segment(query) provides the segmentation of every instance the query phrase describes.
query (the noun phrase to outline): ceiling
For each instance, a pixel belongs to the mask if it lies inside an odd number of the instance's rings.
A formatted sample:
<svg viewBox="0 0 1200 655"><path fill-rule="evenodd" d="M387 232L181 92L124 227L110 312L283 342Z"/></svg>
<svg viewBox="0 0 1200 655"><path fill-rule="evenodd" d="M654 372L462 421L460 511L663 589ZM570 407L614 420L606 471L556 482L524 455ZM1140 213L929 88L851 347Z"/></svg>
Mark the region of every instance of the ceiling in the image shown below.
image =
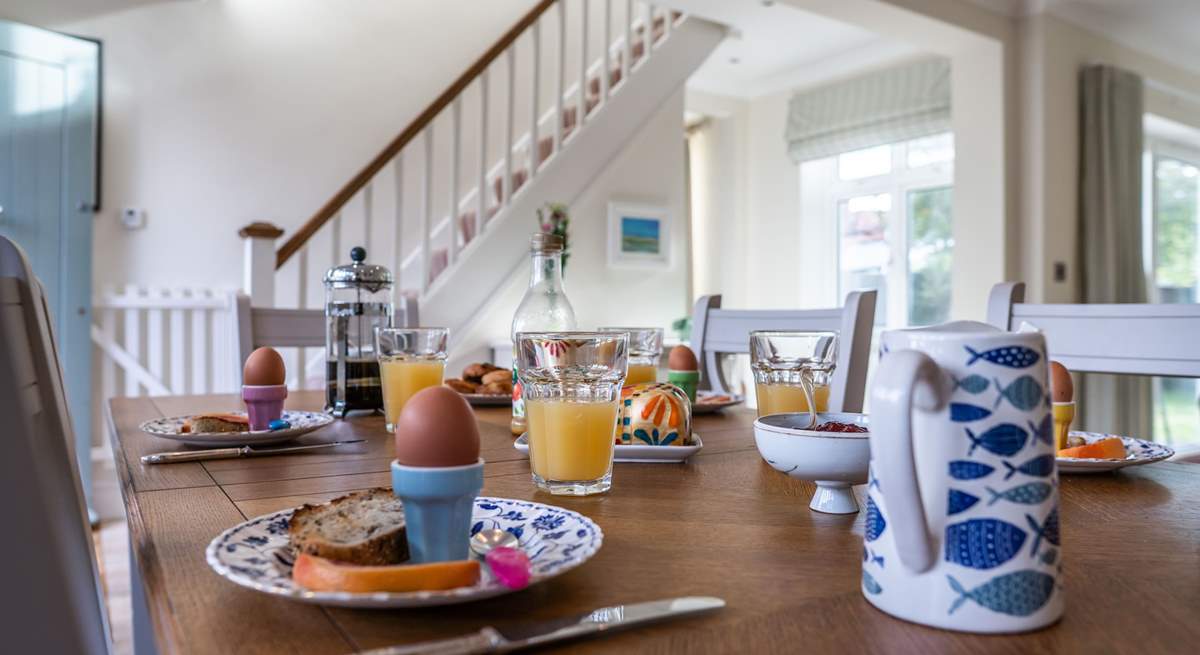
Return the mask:
<svg viewBox="0 0 1200 655"><path fill-rule="evenodd" d="M1032 15L1044 11L1094 32L1102 34L1127 47L1144 52L1193 71L1200 71L1200 39L1196 38L1200 30L1200 0L970 0L975 3L997 12L1012 16Z"/></svg>
<svg viewBox="0 0 1200 655"><path fill-rule="evenodd" d="M918 50L895 39L889 39L867 30L798 9L786 4L760 0L673 0L667 3L673 8L730 26L732 34L720 44L706 62L689 78L688 87L718 94L745 98L754 97L816 83L914 54Z"/></svg>
<svg viewBox="0 0 1200 655"><path fill-rule="evenodd" d="M5 0L0 6L0 18L11 20L41 27L52 28L61 27L84 19L145 5L168 2L199 1L204 0Z"/></svg>

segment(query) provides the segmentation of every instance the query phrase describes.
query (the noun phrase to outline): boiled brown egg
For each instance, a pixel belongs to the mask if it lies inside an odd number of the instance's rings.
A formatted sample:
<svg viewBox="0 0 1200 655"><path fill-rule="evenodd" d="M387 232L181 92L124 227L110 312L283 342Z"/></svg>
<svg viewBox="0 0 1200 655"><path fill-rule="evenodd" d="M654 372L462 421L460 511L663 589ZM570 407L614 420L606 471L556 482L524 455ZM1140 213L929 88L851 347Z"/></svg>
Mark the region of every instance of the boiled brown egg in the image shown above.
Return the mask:
<svg viewBox="0 0 1200 655"><path fill-rule="evenodd" d="M277 351L269 347L262 347L253 351L247 359L243 371L243 384L247 386L269 386L285 384L286 372L283 359Z"/></svg>
<svg viewBox="0 0 1200 655"><path fill-rule="evenodd" d="M445 467L471 465L478 461L480 450L480 436L473 411L461 394L446 386L427 387L413 395L404 406L396 420L395 435L396 459L400 465L415 467Z"/></svg>
<svg viewBox="0 0 1200 655"><path fill-rule="evenodd" d="M699 368L698 361L694 353L689 347L682 345L678 345L671 350L668 357L668 366L669 370L682 371L697 371Z"/></svg>
<svg viewBox="0 0 1200 655"><path fill-rule="evenodd" d="M1059 362L1055 361L1049 361L1049 382L1052 400L1053 402L1060 403L1073 402L1074 396L1073 382L1069 370Z"/></svg>

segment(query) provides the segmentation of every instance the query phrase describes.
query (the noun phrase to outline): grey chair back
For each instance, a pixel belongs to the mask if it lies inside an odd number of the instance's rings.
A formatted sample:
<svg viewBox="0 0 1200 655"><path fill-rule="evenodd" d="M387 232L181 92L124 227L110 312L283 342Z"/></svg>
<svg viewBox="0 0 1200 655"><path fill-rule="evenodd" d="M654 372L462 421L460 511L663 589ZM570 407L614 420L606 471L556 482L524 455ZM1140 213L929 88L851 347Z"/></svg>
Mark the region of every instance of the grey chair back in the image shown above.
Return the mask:
<svg viewBox="0 0 1200 655"><path fill-rule="evenodd" d="M6 453L0 459L0 496L8 501L4 535L7 589L20 596L5 604L3 630L8 652L73 653L99 654L109 652L110 637L100 589L97 563L74 448L74 436L66 402L61 367L43 290L18 245L0 236L0 409Z"/></svg>
<svg viewBox="0 0 1200 655"><path fill-rule="evenodd" d="M242 365L254 349L266 346L278 348L294 347L299 348L324 348L326 324L323 309L284 309L252 307L248 295L238 294L235 304L235 338L237 346L234 351L238 359L233 365L240 382ZM394 326L417 327L419 317L417 299L403 295L394 315Z"/></svg>
<svg viewBox="0 0 1200 655"><path fill-rule="evenodd" d="M749 332L756 330L786 330L833 331L839 334L838 361L831 384L829 411L861 412L863 406L877 293L874 289L849 292L843 306L838 308L805 310L741 310L721 309L721 295L701 296L695 304L690 342L699 360L702 373L701 388L721 393L731 393L720 365L720 355L728 353L749 353Z"/></svg>

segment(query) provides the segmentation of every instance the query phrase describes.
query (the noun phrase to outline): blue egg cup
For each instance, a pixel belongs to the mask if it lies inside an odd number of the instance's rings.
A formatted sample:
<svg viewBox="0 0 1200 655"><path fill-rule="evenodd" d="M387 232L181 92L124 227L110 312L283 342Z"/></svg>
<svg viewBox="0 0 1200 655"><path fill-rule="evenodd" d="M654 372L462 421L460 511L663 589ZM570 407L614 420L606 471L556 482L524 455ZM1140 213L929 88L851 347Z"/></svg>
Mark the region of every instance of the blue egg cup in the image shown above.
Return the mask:
<svg viewBox="0 0 1200 655"><path fill-rule="evenodd" d="M403 501L410 558L413 564L468 559L469 535L473 513L474 501L482 489L484 460L480 458L475 464L450 467L413 467L401 465L395 459L391 464L393 491Z"/></svg>

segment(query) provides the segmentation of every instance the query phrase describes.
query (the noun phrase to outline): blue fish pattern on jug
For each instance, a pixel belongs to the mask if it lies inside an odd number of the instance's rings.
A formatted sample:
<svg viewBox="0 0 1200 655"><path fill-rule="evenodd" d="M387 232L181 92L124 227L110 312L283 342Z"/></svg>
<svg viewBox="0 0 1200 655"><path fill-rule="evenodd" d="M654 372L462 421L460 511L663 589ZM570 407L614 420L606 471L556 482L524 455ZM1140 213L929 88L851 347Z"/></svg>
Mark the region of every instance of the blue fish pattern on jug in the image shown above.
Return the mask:
<svg viewBox="0 0 1200 655"><path fill-rule="evenodd" d="M1033 377L1029 375L1023 375L1012 382L1006 387L1002 385L999 379L993 379L999 393L994 405L997 409L1003 400L1007 399L1014 407L1023 411L1029 411L1041 405L1044 398L1042 385Z"/></svg>
<svg viewBox="0 0 1200 655"><path fill-rule="evenodd" d="M965 403L950 403L949 406L951 420L957 422L970 422L986 418L992 414L991 410L981 407Z"/></svg>
<svg viewBox="0 0 1200 655"><path fill-rule="evenodd" d="M969 599L988 609L1001 613L1019 617L1028 616L1045 606L1053 592L1055 580L1053 576L1033 570L1021 570L998 576L970 591L965 590L961 584L951 576L947 576L951 589L960 595L950 606L948 613L952 614Z"/></svg>
<svg viewBox="0 0 1200 655"><path fill-rule="evenodd" d="M1004 476L1005 481L1009 479L1018 472L1035 477L1045 477L1051 475L1054 469L1056 460L1054 455L1045 454L1031 459L1015 467L1007 461L1002 462L1009 472Z"/></svg>
<svg viewBox="0 0 1200 655"><path fill-rule="evenodd" d="M957 460L949 462L949 472L952 477L959 480L972 480L987 477L996 469L989 465L977 462L965 460Z"/></svg>
<svg viewBox="0 0 1200 655"><path fill-rule="evenodd" d="M870 552L870 559L874 564L878 565L881 569L885 567L885 559L882 555L877 555L872 549Z"/></svg>
<svg viewBox="0 0 1200 655"><path fill-rule="evenodd" d="M1054 564L1057 557L1057 550L1053 549L1047 549L1040 558L1041 562L1046 565L1049 566Z"/></svg>
<svg viewBox="0 0 1200 655"><path fill-rule="evenodd" d="M1040 359L1040 353L1032 349L1022 346L1009 346L991 349L982 353L968 346L964 346L970 357L967 362L968 366L975 364L979 359L998 365L1016 369L1031 367Z"/></svg>
<svg viewBox="0 0 1200 655"><path fill-rule="evenodd" d="M862 573L862 585L865 590L872 594L878 594L882 592L882 588L868 572L864 570Z"/></svg>
<svg viewBox="0 0 1200 655"><path fill-rule="evenodd" d="M886 528L886 521L872 498L868 497L867 502L867 508L865 524L865 537L868 542L874 541L880 537L884 532Z"/></svg>
<svg viewBox="0 0 1200 655"><path fill-rule="evenodd" d="M947 511L948 515L953 515L965 511L975 505L980 499L974 495L954 489L950 489L948 493L948 507Z"/></svg>
<svg viewBox="0 0 1200 655"><path fill-rule="evenodd" d="M990 569L1005 563L1017 555L1026 539L1025 531L1014 525L998 519L972 519L964 522L951 524L946 527L945 542L945 559L967 567L978 569Z"/></svg>
<svg viewBox="0 0 1200 655"><path fill-rule="evenodd" d="M1027 514L1026 519L1035 536L1033 543L1031 554L1036 557L1040 543L1043 538L1048 542L1056 546L1060 546L1060 530L1058 509L1056 506L1047 516L1043 524L1039 525L1033 517Z"/></svg>
<svg viewBox="0 0 1200 655"><path fill-rule="evenodd" d="M1037 441L1045 443L1049 445L1053 445L1053 422L1051 413L1047 412L1044 416L1040 423L1035 426L1032 422L1028 422L1031 432Z"/></svg>
<svg viewBox="0 0 1200 655"><path fill-rule="evenodd" d="M955 390L961 389L972 395L976 395L986 390L990 385L989 379L977 374L971 374L961 379L953 378L955 386Z"/></svg>
<svg viewBox="0 0 1200 655"><path fill-rule="evenodd" d="M1028 434L1022 427L1009 423L1000 423L987 430L977 437L969 428L964 428L971 444L967 454L969 456L980 446L995 454L1005 456L1012 456L1023 448L1026 442Z"/></svg>
<svg viewBox="0 0 1200 655"><path fill-rule="evenodd" d="M1048 498L1052 490L1052 486L1044 482L1030 482L1002 491L997 491L989 487L985 488L992 496L987 506L991 506L1002 499L1018 504L1035 505Z"/></svg>

